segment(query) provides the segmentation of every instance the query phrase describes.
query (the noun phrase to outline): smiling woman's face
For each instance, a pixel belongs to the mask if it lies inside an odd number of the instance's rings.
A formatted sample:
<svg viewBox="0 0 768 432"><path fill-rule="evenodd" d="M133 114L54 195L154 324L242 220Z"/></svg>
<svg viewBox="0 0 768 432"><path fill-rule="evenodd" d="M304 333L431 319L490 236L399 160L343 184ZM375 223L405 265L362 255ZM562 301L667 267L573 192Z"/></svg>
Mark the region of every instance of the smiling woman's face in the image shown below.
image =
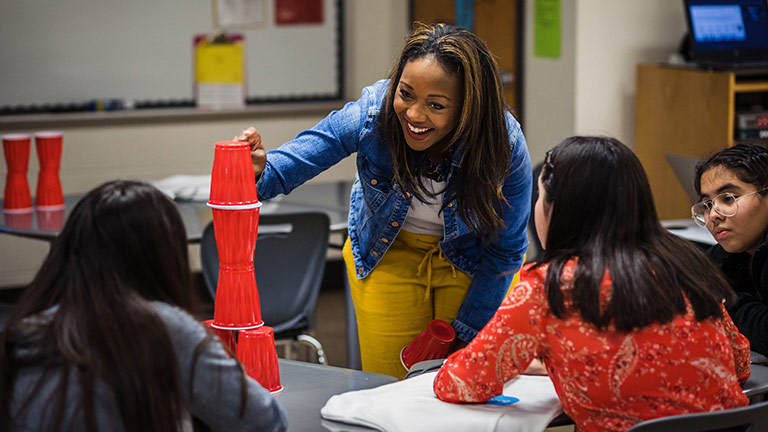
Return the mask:
<svg viewBox="0 0 768 432"><path fill-rule="evenodd" d="M455 129L462 105L461 83L457 75L446 71L433 57L421 57L407 62L399 80L393 107L402 127L407 145L412 149L418 151L430 150L435 157L445 149L442 140Z"/></svg>
<svg viewBox="0 0 768 432"><path fill-rule="evenodd" d="M758 246L764 241L768 227L768 197L763 196L758 193L738 200L738 209L735 215L727 217L722 216L712 209L709 213L706 226L713 236L726 252L733 253L747 252L753 254ZM716 166L704 172L701 177L701 188L702 200L710 200L721 193L729 192L738 197L754 192L757 188L752 184L741 181L733 172L721 166Z"/></svg>

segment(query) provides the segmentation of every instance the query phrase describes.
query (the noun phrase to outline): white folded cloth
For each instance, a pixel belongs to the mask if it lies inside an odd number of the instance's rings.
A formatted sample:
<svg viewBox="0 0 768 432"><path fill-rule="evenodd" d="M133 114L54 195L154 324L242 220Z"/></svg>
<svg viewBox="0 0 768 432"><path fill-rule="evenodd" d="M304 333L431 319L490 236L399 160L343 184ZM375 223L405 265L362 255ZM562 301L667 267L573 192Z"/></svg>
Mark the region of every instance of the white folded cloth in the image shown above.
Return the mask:
<svg viewBox="0 0 768 432"><path fill-rule="evenodd" d="M433 382L437 372L430 372L411 378L375 388L348 392L331 397L321 410L321 416L328 421L323 422L323 426L334 431L356 430L338 422L366 427L389 432L406 431L435 432L456 431L516 431L535 432L543 431L552 420L563 411L554 387L548 376L521 375L505 384L503 394L521 400L511 405L500 406L485 404L456 404L439 401L433 391Z"/></svg>
<svg viewBox="0 0 768 432"><path fill-rule="evenodd" d="M181 201L204 202L209 201L211 177L209 173L208 175L176 175L149 182L154 186L167 195L172 199Z"/></svg>

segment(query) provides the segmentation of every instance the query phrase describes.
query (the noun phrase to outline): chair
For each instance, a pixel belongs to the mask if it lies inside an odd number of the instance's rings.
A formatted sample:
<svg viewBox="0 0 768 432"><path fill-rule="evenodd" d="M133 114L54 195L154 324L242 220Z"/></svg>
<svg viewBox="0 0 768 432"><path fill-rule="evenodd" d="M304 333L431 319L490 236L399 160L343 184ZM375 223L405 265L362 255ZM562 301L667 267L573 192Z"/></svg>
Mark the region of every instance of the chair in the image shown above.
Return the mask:
<svg viewBox="0 0 768 432"><path fill-rule="evenodd" d="M710 412L679 415L648 420L637 424L627 431L629 432L696 432L705 431L709 432L722 431L763 431L768 430L768 402L756 404L734 409Z"/></svg>
<svg viewBox="0 0 768 432"><path fill-rule="evenodd" d="M259 233L254 252L254 265L262 316L265 324L274 328L276 344L285 346L285 358L292 358L297 345L303 344L313 349L320 364L328 364L322 344L309 334L313 328L315 307L325 270L330 221L326 213L308 212L288 214L261 214L259 220ZM218 279L219 263L213 224L211 221L203 231L200 248L202 271L207 289L214 301Z"/></svg>

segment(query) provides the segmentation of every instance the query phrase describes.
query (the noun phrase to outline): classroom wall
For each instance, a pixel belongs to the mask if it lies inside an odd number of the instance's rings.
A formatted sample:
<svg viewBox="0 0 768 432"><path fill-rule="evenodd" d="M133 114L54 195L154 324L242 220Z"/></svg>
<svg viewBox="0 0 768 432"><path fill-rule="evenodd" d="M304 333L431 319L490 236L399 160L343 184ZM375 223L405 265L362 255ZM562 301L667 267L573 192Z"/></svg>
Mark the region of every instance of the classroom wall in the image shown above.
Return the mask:
<svg viewBox="0 0 768 432"><path fill-rule="evenodd" d="M685 31L682 2L666 0L562 0L562 56L558 59L542 59L533 56L533 20L534 0L526 0L525 83L524 105L525 113L524 131L528 139L531 156L534 163L543 160L545 152L567 136L578 134L597 134L614 136L631 147L634 143L634 110L636 67L637 63L651 63L664 61L676 49Z"/></svg>
<svg viewBox="0 0 768 432"><path fill-rule="evenodd" d="M214 142L230 139L243 128L253 126L259 130L267 148L274 148L291 139L300 131L314 125L327 114L327 110L279 115L264 114L251 117L238 116L151 121L128 124L105 124L55 128L64 132L64 150L62 156L60 176L65 193L84 192L105 181L117 178L129 178L149 181L177 174L199 175L210 172ZM384 77L408 32L408 0L397 0L382 2L378 0L345 0L345 55L347 75L345 90L349 98L358 98L362 87ZM0 287L17 286L29 283L39 267L48 249L47 242L19 238L0 234ZM355 165L351 156L318 177L316 181L354 179ZM33 149L30 159L29 182L34 189L38 163ZM11 126L0 126L0 133L33 132L46 127L42 124L40 128L18 129ZM4 162L0 172L0 187L4 187L6 168ZM194 268L199 251L194 246L190 251Z"/></svg>

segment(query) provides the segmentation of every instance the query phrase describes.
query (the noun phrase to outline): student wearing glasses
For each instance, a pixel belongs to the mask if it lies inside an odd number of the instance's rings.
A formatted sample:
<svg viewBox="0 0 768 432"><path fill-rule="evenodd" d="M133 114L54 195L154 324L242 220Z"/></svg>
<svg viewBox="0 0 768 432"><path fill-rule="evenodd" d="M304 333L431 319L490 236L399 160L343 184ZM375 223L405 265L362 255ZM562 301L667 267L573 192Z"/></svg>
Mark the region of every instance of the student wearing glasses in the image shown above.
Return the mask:
<svg viewBox="0 0 768 432"><path fill-rule="evenodd" d="M538 181L539 196L534 209L537 234L545 250L541 262L523 267L520 282L512 289L493 318L466 347L450 356L435 377L434 390L439 399L450 402L483 402L501 393L505 382L524 372L534 358L542 358L565 412L575 423L578 431L624 431L640 421L670 415L726 409L743 406L748 402L739 385L749 376L749 343L736 329L722 303L732 293L726 280L699 249L661 227L644 170L632 151L615 139L602 137L570 137L548 153Z"/></svg>
<svg viewBox="0 0 768 432"><path fill-rule="evenodd" d="M702 200L692 207L692 214L696 223L707 228L718 242L708 252L726 276L737 295L737 301L725 304L738 328L749 340L753 351L768 355L768 146L756 143L743 143L725 149L699 163L696 168L695 187Z"/></svg>

